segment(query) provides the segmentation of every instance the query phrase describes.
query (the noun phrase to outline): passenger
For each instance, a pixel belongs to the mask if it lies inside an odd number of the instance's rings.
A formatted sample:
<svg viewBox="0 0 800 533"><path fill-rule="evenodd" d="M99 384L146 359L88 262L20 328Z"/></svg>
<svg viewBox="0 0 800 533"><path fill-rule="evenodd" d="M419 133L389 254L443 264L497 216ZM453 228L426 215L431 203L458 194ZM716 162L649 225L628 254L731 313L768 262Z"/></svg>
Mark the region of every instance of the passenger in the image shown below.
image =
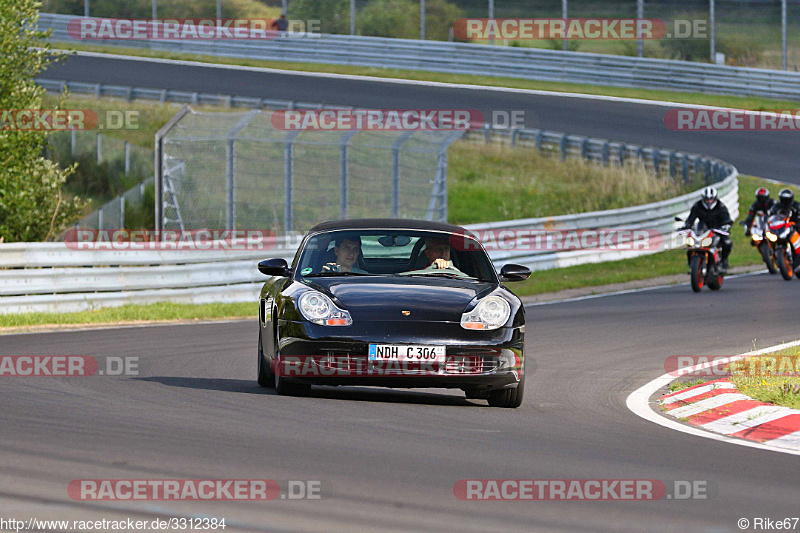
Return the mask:
<svg viewBox="0 0 800 533"><path fill-rule="evenodd" d="M337 237L335 241L335 245L333 249L336 256L336 262L327 264L323 266L323 271L349 272L366 274L367 272L357 266L358 258L361 252L361 239L359 235L345 234Z"/></svg>

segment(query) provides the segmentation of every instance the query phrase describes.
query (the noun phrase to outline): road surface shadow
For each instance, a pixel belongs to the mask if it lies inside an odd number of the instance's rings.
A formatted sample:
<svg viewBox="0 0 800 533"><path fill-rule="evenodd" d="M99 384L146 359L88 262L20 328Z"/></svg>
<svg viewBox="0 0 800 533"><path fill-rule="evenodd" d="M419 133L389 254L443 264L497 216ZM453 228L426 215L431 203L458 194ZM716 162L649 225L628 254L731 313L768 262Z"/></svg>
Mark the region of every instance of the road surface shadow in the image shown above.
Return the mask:
<svg viewBox="0 0 800 533"><path fill-rule="evenodd" d="M459 395L453 395L430 392L422 392L418 389L412 390L402 390L381 388L359 387L344 387L314 386L307 397L337 400L394 403L425 404L459 406L480 406L483 402L474 403ZM274 396L278 396L274 388L261 388L254 380L215 378L173 377L164 376L132 378L132 380L158 383L166 386L205 390Z"/></svg>

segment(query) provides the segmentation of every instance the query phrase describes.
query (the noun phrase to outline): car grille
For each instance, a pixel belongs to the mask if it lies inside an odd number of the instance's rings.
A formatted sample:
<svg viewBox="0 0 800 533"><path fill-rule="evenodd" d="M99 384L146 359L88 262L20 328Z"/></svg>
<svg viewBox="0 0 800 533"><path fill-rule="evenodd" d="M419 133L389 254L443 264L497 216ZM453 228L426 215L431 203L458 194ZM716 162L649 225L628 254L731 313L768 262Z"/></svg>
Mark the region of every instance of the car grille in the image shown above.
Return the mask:
<svg viewBox="0 0 800 533"><path fill-rule="evenodd" d="M427 373L444 374L471 375L495 372L500 367L500 360L496 357L486 357L479 355L450 355L443 366L423 363L409 362L394 366L390 365L383 367L385 374L413 374L418 373L422 375ZM337 353L332 353L327 355L314 357L315 363L323 372L338 373L346 373L352 375L371 374L370 370L381 369L381 363L369 363L368 356Z"/></svg>

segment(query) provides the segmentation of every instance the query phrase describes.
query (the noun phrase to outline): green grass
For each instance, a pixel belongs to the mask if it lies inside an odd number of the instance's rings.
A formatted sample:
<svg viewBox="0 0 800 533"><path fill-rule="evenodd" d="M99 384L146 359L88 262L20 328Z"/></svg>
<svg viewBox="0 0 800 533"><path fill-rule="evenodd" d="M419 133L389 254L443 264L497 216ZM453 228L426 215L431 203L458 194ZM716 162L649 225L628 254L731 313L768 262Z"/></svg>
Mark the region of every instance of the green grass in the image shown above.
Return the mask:
<svg viewBox="0 0 800 533"><path fill-rule="evenodd" d="M755 375L749 375L747 363L745 367L745 372L734 374L731 380L742 393L761 401L787 407L800 409L800 375L789 376L775 375L770 372L757 371ZM771 354L766 354L762 356L756 356L756 359L766 359L787 356L787 358L770 361L780 372L782 364L792 364L793 370L797 371L797 359L800 354L800 347L794 347ZM762 367L761 362L754 364L757 369Z"/></svg>
<svg viewBox="0 0 800 533"><path fill-rule="evenodd" d="M579 265L565 268L534 272L529 280L511 284L511 288L520 296L533 295L569 289L588 287L687 273L686 255L682 249L676 249L640 257L601 263ZM732 230L733 248L729 261L731 267L757 265L762 265L760 256L745 237L741 226L735 225ZM761 179L749 176L739 176L739 194L740 214L737 220L742 220L746 217L747 209L754 199L754 191L761 186L767 186L775 197L782 186L787 186L800 195L800 190L794 186L786 185L779 186ZM690 281L686 275L686 282Z"/></svg>
<svg viewBox="0 0 800 533"><path fill-rule="evenodd" d="M219 64L248 66L308 72L334 73L382 78L398 78L412 80L474 85L590 94L663 101L667 101L754 110L779 109L794 109L798 103L790 100L775 100L766 98L713 95L676 91L641 89L542 81L503 77L444 73L315 63L299 63L245 59L138 49L121 47L67 43L53 43L56 47L60 46L67 49L146 57L187 60Z"/></svg>
<svg viewBox="0 0 800 533"><path fill-rule="evenodd" d="M146 305L127 305L119 307L110 307L87 311L64 313L33 313L0 315L0 328L16 328L16 327L60 324L92 324L126 322L161 321L184 319L202 320L241 317L256 317L258 310L255 302L236 303L186 304L164 302Z"/></svg>
<svg viewBox="0 0 800 533"><path fill-rule="evenodd" d="M684 186L681 181L651 175L639 164L620 167L613 165L606 166L578 159L561 160L532 148L513 147L497 144L484 144L462 141L452 145L448 152L448 221L457 224L465 224L568 214L626 207L668 199L697 189L702 185Z"/></svg>
<svg viewBox="0 0 800 533"><path fill-rule="evenodd" d="M698 378L693 380L673 382L669 388L670 392L674 392L686 389L706 382L707 380L703 378Z"/></svg>

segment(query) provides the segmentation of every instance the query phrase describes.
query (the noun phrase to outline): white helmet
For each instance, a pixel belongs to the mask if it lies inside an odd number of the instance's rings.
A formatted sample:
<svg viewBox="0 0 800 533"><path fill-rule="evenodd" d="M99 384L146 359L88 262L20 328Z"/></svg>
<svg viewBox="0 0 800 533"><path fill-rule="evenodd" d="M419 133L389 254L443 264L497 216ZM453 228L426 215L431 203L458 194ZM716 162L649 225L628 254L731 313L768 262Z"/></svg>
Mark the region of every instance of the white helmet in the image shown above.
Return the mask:
<svg viewBox="0 0 800 533"><path fill-rule="evenodd" d="M703 204L704 207L709 210L713 209L717 205L718 199L718 194L717 190L713 187L709 186L709 187L704 188L701 195Z"/></svg>

